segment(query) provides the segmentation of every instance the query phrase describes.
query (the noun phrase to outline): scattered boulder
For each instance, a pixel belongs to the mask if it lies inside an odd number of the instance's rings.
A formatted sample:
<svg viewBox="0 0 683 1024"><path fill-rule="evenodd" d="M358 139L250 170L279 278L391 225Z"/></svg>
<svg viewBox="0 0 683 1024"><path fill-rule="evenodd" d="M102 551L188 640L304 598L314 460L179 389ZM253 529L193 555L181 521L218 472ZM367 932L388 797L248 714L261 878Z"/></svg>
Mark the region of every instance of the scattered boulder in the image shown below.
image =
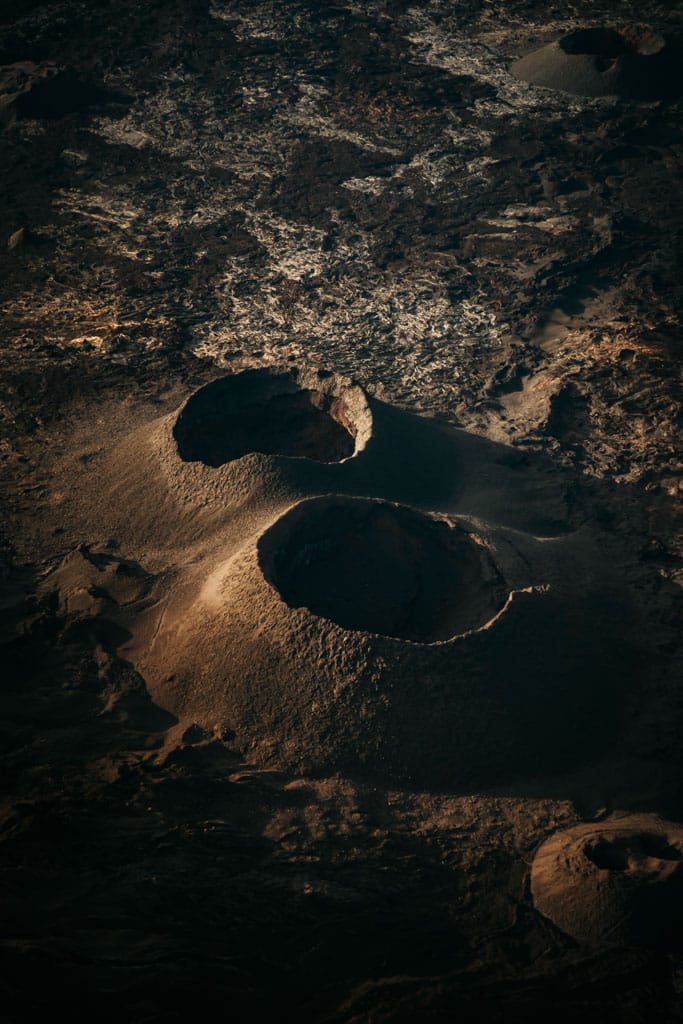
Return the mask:
<svg viewBox="0 0 683 1024"><path fill-rule="evenodd" d="M24 242L26 238L26 229L22 227L12 233L9 237L7 244L7 248L11 251L21 246Z"/></svg>

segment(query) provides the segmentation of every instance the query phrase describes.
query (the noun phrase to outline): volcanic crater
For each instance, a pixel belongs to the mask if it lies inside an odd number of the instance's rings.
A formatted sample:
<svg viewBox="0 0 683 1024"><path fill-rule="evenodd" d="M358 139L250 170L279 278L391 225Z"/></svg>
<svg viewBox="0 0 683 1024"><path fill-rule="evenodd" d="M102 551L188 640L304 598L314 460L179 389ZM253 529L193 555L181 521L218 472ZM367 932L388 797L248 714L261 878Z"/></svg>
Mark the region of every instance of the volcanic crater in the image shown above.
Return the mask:
<svg viewBox="0 0 683 1024"><path fill-rule="evenodd" d="M322 497L300 503L261 537L258 547L260 564L265 576L291 608L303 607L350 630L361 630L423 643L444 640L487 623L503 606L508 594L486 549L476 537L452 522L389 503L356 498Z"/></svg>
<svg viewBox="0 0 683 1024"><path fill-rule="evenodd" d="M254 452L292 458L305 458L324 463L336 463L351 457L363 442L351 404L333 377L320 377L319 386L306 386L295 374L257 370L218 379L201 388L190 397L178 416L173 432L180 458L187 462L201 462L212 467L218 467Z"/></svg>
<svg viewBox="0 0 683 1024"><path fill-rule="evenodd" d="M589 841L584 848L585 856L600 869L615 871L635 871L640 870L651 861L683 861L683 853L680 842L670 842L667 836L651 832L634 832L633 834L618 836L612 839L600 838L596 841Z"/></svg>
<svg viewBox="0 0 683 1024"><path fill-rule="evenodd" d="M666 44L663 36L638 26L630 26L618 31L612 28L601 27L577 29L561 38L559 44L563 51L570 54L590 54L605 61L605 70L611 61L625 54L650 56L663 50Z"/></svg>

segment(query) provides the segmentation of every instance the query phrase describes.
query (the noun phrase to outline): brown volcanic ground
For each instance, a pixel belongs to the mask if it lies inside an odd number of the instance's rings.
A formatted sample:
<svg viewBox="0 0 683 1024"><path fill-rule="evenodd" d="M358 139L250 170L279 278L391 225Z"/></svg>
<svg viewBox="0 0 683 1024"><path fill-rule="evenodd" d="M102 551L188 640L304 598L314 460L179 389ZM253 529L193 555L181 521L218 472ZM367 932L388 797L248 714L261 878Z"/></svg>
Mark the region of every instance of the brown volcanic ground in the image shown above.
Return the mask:
<svg viewBox="0 0 683 1024"><path fill-rule="evenodd" d="M2 741L0 985L3 1018L16 1024L63 1012L75 1021L157 1022L214 1016L295 1021L682 1021L681 788L680 276L682 121L675 79L683 18L680 4L485 2L101 2L33 2L0 7L2 415ZM667 46L613 68L614 54L558 54L557 40L598 26ZM549 83L614 73L602 96L527 84L509 72L516 60Z"/></svg>

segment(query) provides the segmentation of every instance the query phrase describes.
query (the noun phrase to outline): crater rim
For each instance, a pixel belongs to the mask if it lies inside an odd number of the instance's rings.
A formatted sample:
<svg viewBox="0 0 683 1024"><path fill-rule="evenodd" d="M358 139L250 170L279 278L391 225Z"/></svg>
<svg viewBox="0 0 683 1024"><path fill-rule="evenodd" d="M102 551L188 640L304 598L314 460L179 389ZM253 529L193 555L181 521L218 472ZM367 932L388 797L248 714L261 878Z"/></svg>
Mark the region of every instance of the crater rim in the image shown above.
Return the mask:
<svg viewBox="0 0 683 1024"><path fill-rule="evenodd" d="M303 610L350 633L387 639L395 642L425 646L445 645L463 636L485 630L507 609L512 597L484 539L452 517L377 498L337 495L320 495L301 500L287 510L261 534L257 542L257 561L264 579L288 608ZM329 575L337 572L334 590L327 585ZM346 538L352 537L352 550L344 550Z"/></svg>
<svg viewBox="0 0 683 1024"><path fill-rule="evenodd" d="M276 367L263 367L220 376L197 389L188 397L175 415L172 432L178 456L183 463L198 463L216 469L238 461L248 455L259 455L277 459L299 460L322 465L340 465L359 455L373 435L373 417L366 394L359 385L336 374L323 371Z"/></svg>

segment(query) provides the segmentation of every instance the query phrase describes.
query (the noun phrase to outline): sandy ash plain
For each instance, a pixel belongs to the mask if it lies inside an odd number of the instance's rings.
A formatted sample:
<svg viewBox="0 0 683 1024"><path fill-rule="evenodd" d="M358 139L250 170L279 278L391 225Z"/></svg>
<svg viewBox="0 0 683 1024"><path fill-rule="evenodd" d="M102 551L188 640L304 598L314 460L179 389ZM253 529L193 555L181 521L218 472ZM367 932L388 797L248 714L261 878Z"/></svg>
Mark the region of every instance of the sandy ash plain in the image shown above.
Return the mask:
<svg viewBox="0 0 683 1024"><path fill-rule="evenodd" d="M60 1011L77 1020L156 1022L224 1016L282 1021L680 1021L683 1017L683 856L680 457L681 252L683 131L675 68L662 95L585 96L528 84L510 66L574 75L556 42L579 29L608 25L679 51L683 17L680 3L394 2L34 2L0 6L2 561L2 743L0 980L4 1018L17 1024ZM225 377L229 403L214 402L211 381Z"/></svg>

